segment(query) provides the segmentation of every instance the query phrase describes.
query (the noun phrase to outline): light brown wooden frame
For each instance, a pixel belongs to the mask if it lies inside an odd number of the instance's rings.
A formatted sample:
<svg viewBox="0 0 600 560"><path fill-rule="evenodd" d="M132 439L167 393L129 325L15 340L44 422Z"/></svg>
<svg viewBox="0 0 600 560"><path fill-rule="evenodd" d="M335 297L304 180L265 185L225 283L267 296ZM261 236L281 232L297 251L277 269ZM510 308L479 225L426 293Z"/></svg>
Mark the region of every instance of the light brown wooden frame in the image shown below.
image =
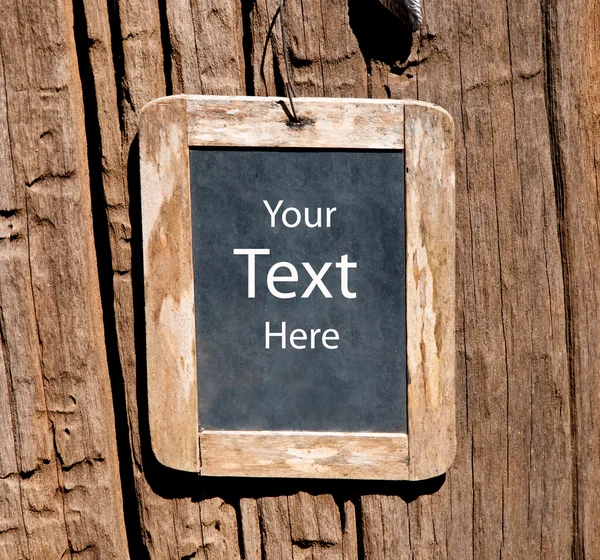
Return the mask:
<svg viewBox="0 0 600 560"><path fill-rule="evenodd" d="M143 109L139 127L149 418L152 448L158 460L167 467L214 476L288 477L417 480L434 477L448 470L455 453L455 241L453 121L447 112L430 104L414 101L300 98L295 101L301 116L312 119L313 123L303 127L288 126L279 98L196 96L175 96L154 100ZM407 310L408 434L291 432L203 431L198 434L198 412L195 337L194 288L191 230L189 148L196 146L383 149L405 150L406 220L406 298Z"/></svg>

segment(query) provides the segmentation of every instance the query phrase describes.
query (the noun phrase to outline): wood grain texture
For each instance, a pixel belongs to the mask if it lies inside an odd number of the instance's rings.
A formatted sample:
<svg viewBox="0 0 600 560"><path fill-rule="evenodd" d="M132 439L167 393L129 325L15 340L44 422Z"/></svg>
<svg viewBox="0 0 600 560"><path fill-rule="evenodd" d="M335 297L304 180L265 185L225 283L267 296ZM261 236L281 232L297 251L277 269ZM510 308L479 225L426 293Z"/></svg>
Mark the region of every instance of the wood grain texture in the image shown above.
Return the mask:
<svg viewBox="0 0 600 560"><path fill-rule="evenodd" d="M173 99L166 102L157 101L146 106L141 116L139 129L141 197L142 203L142 233L144 264L144 281L149 424L153 452L162 464L174 469L193 472L199 472L199 452L197 434L198 410L193 263L191 236L191 216L189 154L187 131L187 111L184 99Z"/></svg>
<svg viewBox="0 0 600 560"><path fill-rule="evenodd" d="M105 347L93 233L82 95L73 32L73 9L69 3L28 1L2 3L0 10L0 395L2 427L0 438L0 559L128 558L110 384Z"/></svg>
<svg viewBox="0 0 600 560"><path fill-rule="evenodd" d="M366 495L361 498L362 515L362 525L364 554L365 558L385 559L390 558L401 560L411 560L411 528L406 504L400 497L391 495Z"/></svg>
<svg viewBox="0 0 600 560"><path fill-rule="evenodd" d="M301 127L288 126L288 119L281 105L284 99L255 97L248 104L248 98L200 97L186 97L189 114L188 123L188 140L191 146L316 147L332 147L352 149L366 148L373 149L402 149L404 145L404 111L402 102L389 102L374 100L355 100L343 102L333 99L298 98L295 103L304 118L313 121Z"/></svg>
<svg viewBox="0 0 600 560"><path fill-rule="evenodd" d="M260 519L257 501L251 498L240 498L239 508L241 523L239 530L241 532L244 555L244 560L262 560L262 545L261 538Z"/></svg>
<svg viewBox="0 0 600 560"><path fill-rule="evenodd" d="M566 324L556 208L545 92L543 37L539 4L528 2L522 5L478 7L469 20L458 19L460 25L468 25L469 35L460 38L462 119L464 190L457 194L458 228L465 232L459 245L459 296L464 310L462 340L465 356L465 423L471 435L465 446L471 462L472 481L465 480L473 498L473 554L486 557L505 553L517 557L534 553L541 558L570 557L573 505L571 491L571 445L569 381L565 342ZM480 63L482 54L490 62L485 72Z"/></svg>
<svg viewBox="0 0 600 560"><path fill-rule="evenodd" d="M404 434L332 434L304 432L238 432L206 431L200 433L200 444L202 457L201 474L209 476L238 476L304 478L337 478L388 479L395 480L408 478L408 437Z"/></svg>
<svg viewBox="0 0 600 560"><path fill-rule="evenodd" d="M456 447L455 418L455 283L454 128L450 115L440 110L408 103L405 107L405 133L406 261L406 292L408 396L409 453L410 479L423 479L432 478L447 471L454 458Z"/></svg>
<svg viewBox="0 0 600 560"><path fill-rule="evenodd" d="M242 40L242 16L239 3L234 0L166 0L166 11L170 40L173 45L171 53L171 77L174 93L195 93L240 95L245 93L245 73Z"/></svg>
<svg viewBox="0 0 600 560"><path fill-rule="evenodd" d="M289 500L287 496L267 496L257 499L259 515L261 520L261 533L263 557L267 560L282 560L293 558L293 546L290 527L291 525L289 504Z"/></svg>
<svg viewBox="0 0 600 560"><path fill-rule="evenodd" d="M340 509L331 495L320 495L314 496L305 492L301 492L288 498L288 503L290 518L291 535L293 546L293 557L303 559L343 560L343 539Z"/></svg>
<svg viewBox="0 0 600 560"><path fill-rule="evenodd" d="M343 533L365 559L590 558L599 557L596 473L598 469L597 343L597 210L599 13L594 0L489 3L482 0L424 0L422 30L411 39L376 14L375 2L302 0L288 12L292 70L297 94L419 98L448 108L456 125L457 269L457 457L441 488L439 480L411 490L393 485L348 487L326 482L315 491L312 481L287 485L211 486L242 516L237 539L265 558L295 558L309 550L315 557L329 549L321 542L292 545L288 499L302 488L317 496L332 493L339 510L354 510L359 534ZM127 164L141 106L167 93L244 94L241 81L212 92L199 82L198 59L216 57L224 69L236 42L243 45L246 94L283 94L283 64L276 25L274 47L265 41L278 1L241 2L242 35L222 34L216 50L207 33L195 28L183 1L148 2L129 18L137 3L121 0L108 3L83 0L90 35L79 45L93 62L92 79L84 80L84 93L95 93L98 106L87 108L88 118L99 123L102 168L96 177L106 197L113 270L109 270L118 342L107 349L120 363L125 388L135 484L134 500L141 546L133 558L206 558L199 510L204 500L203 487L185 481L186 495L165 492L146 462L142 468L143 432L138 414L131 249L131 230ZM54 462L29 477L2 477L2 543L4 558L36 557L35 551L63 550L65 532L51 504L61 502L53 487ZM20 29L14 18L27 17L29 2L2 4L2 53L22 69L23 82L9 88L10 95L23 95L25 67L37 81L59 56L54 40L43 63L35 62L36 47L62 28L55 2L45 2L35 17L36 39L5 33ZM26 297L28 258L19 253L22 264L1 265L2 281L10 269L21 292L11 320L1 324L4 340L35 340L30 297ZM25 408L1 417L13 420L12 434L24 429L51 444L51 437L21 419L46 406L38 396L41 378L20 401ZM13 171L6 161L21 169L27 148L5 160L8 127L0 126L2 193L6 193ZM13 344L11 365L33 377L40 347ZM10 216L0 214L0 237L25 231L23 212ZM303 502L296 509L309 519L332 507L331 502ZM1 438L0 463L14 466L11 439ZM46 107L22 120L27 123L54 112ZM223 2L223 19L234 4Z"/></svg>
<svg viewBox="0 0 600 560"><path fill-rule="evenodd" d="M105 306L112 308L114 339L108 339L108 353L113 359L112 373L123 383L125 404L124 420L129 440L129 449L122 449L126 457L130 453L133 482L130 477L123 482L130 492L127 504L130 516L140 516L143 532L134 526L130 533L131 555L137 557L176 558L196 553L202 559L202 529L198 504L189 499L163 497L150 483L151 469L149 464L142 465L146 445L144 426L147 420L137 414L145 391L138 386L136 343L140 327L135 312L134 299L140 291L133 281L136 275L132 273L132 259L139 258L132 249L141 236L139 229L132 228L131 221L136 219L136 202L131 206L130 188L139 193L139 171L131 173L129 159L138 157L135 141L140 108L154 99L166 95L168 78L164 72L166 62L163 56L162 38L153 31L148 42L148 31L160 29L160 10L149 3L149 9L127 15L138 6L132 3L107 3L100 1L85 0L83 4L85 19L85 33L81 50L88 55L81 60L88 65L93 81L87 80L87 91L96 100L87 111L90 122L98 127L98 145L96 156L100 170L95 178L101 185L106 201L107 232L109 247L99 247L110 256L111 263L103 280L108 294ZM137 18L137 29L145 29L143 33L134 31L127 21ZM173 524L165 525L164 518L173 518ZM124 47L121 36L127 37L128 47ZM187 16L181 11L180 20Z"/></svg>
<svg viewBox="0 0 600 560"><path fill-rule="evenodd" d="M291 69L292 85L297 96L316 97L367 97L367 70L364 57L360 50L358 39L350 27L350 12L346 1L317 0L308 2L301 0L288 0L285 4L285 21L288 52L292 62ZM251 67L251 80L249 92L256 95L281 95L285 93L281 88L282 77L286 75L282 54L280 23L278 19L279 0L258 0L248 7L247 24L249 33L247 65Z"/></svg>
<svg viewBox="0 0 600 560"><path fill-rule="evenodd" d="M600 456L593 451L600 446L600 414L597 398L599 392L600 350L597 342L600 336L600 274L598 266L600 255L599 234L600 212L600 45L597 39L600 32L600 12L597 3L582 0L571 6L565 2L554 0L545 5L544 22L547 61L553 70L546 83L549 107L549 120L554 169L554 182L558 208L560 245L563 262L562 272L565 291L565 313L567 317L567 348L571 396L570 411L574 447L572 461L572 498L575 512L573 548L579 558L589 558L600 555L600 493L596 480L600 467Z"/></svg>
<svg viewBox="0 0 600 560"><path fill-rule="evenodd" d="M200 514L202 526L203 540L203 549L207 559L216 560L235 560L240 558L240 553L238 539L238 532L236 510L232 505L225 503L221 498L217 497L204 500L200 506Z"/></svg>
<svg viewBox="0 0 600 560"><path fill-rule="evenodd" d="M124 2L114 2L110 12L114 32L120 34L112 38L117 41L115 63L119 65L116 70L120 88L119 99L121 106L122 133L127 147L132 142L137 131L139 113L144 105L156 97L156 92L166 92L166 86L160 16L161 5L159 0L128 0Z"/></svg>

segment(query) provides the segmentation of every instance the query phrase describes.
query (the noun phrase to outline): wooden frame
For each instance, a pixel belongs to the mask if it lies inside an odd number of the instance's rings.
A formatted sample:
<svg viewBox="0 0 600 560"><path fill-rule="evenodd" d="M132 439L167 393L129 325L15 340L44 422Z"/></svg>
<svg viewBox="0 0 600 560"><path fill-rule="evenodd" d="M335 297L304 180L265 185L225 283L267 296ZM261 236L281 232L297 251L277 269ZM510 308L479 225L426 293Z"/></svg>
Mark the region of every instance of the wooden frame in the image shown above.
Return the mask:
<svg viewBox="0 0 600 560"><path fill-rule="evenodd" d="M153 451L160 463L175 469L217 476L298 477L416 480L435 477L448 469L455 455L455 241L453 124L448 112L429 104L413 101L302 98L295 100L300 114L314 122L304 127L289 126L279 99L253 97L175 96L155 100L142 110L139 129L143 242L145 281L147 365L150 433ZM191 228L189 148L194 146L338 148L405 150L406 174L406 275L408 399L408 434L292 432L198 431L198 406L195 345L194 289Z"/></svg>

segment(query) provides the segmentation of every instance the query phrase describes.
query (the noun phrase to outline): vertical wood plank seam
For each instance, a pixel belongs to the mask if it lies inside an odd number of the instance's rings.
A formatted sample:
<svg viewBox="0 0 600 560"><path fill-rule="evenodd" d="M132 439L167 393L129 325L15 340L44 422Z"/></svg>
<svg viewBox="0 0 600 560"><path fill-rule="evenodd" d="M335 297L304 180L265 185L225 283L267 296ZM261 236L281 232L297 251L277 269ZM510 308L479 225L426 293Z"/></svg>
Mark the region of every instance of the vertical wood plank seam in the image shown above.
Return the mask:
<svg viewBox="0 0 600 560"><path fill-rule="evenodd" d="M260 498L256 498L259 525L260 543L260 560L265 560L265 540L264 533L265 529L264 527L264 523L262 512L261 502Z"/></svg>
<svg viewBox="0 0 600 560"><path fill-rule="evenodd" d="M572 481L573 516L573 529L572 556L573 560L582 560L586 557L583 548L583 537L579 517L579 463L578 440L578 405L575 390L575 379L578 374L575 370L573 342L570 291L569 233L566 224L567 193L565 187L563 174L564 158L558 137L560 133L557 120L559 116L555 94L554 71L559 71L560 65L554 64L553 25L556 19L556 11L555 0L543 0L542 5L542 28L545 69L545 91L552 163L552 169L557 217L558 235L562 269L567 363L569 378L569 386Z"/></svg>
<svg viewBox="0 0 600 560"><path fill-rule="evenodd" d="M504 306L504 288L502 254L500 234L500 221L498 205L497 178L496 169L494 129L493 123L490 123L491 138L492 146L492 165L494 200L494 213L496 220L496 247L498 259L499 296L500 314L504 360L505 386L506 401L505 406L505 421L506 423L504 432L505 440L505 471L502 482L501 513L500 553L502 558L502 552L504 548L505 536L505 491L509 481L509 448L510 444L509 431L510 378L508 360L508 350L506 332L506 324ZM489 86L487 87L488 98L488 105L490 110L490 114L492 114L493 103ZM514 94L512 100L514 115ZM489 76L488 83L491 83ZM508 11L506 17L508 21Z"/></svg>
<svg viewBox="0 0 600 560"><path fill-rule="evenodd" d="M411 51L414 44L414 36L417 35L417 42L415 57L416 57L414 78L415 82L415 96L419 101L421 98L419 94L419 71L421 63L421 50L424 43L423 39L424 39L425 30L428 29L427 16L427 0L418 0L420 1L422 17L422 25L414 32L412 32L413 40L411 46ZM406 62L408 67L409 63L408 60L409 54Z"/></svg>
<svg viewBox="0 0 600 560"><path fill-rule="evenodd" d="M113 252L111 246L108 210L116 206L107 203L105 193L106 187L103 172L103 138L96 91L96 79L90 56L90 45L94 43L89 34L84 0L73 0L74 38L81 87L87 149L87 162L89 177L90 198L92 207L93 237L102 312L102 329L112 397L112 408L114 416L120 486L123 499L123 515L129 555L133 558L144 558L140 521L144 518L136 495L128 415L116 320L113 278ZM131 272L131 262L127 271L114 271L120 274ZM113 62L115 69L114 50L111 50Z"/></svg>
<svg viewBox="0 0 600 560"><path fill-rule="evenodd" d="M506 399L505 410L505 416L506 424L504 432L505 438L505 460L506 472L502 474L501 497L501 521L499 550L501 560L504 546L505 524L505 491L506 481L505 477L508 477L508 447L509 443L508 426L509 382L508 356L505 327L504 309L503 278L502 256L500 236L500 224L498 206L496 163L495 152L496 154L496 147L494 134L493 111L494 104L491 97L491 90L490 86L493 82L489 74L489 67L488 70L486 84L490 126L492 179L494 196L494 213L496 220L496 247L498 262L498 274L499 284L498 288L500 319L502 327L502 339L504 356L505 390Z"/></svg>
<svg viewBox="0 0 600 560"><path fill-rule="evenodd" d="M234 509L236 524L236 534L240 560L245 560L246 556L244 539L243 537L242 512L241 503L241 499L232 499L230 505Z"/></svg>
<svg viewBox="0 0 600 560"><path fill-rule="evenodd" d="M475 271L474 254L472 249L474 245L471 202L469 195L469 151L467 150L466 129L464 99L464 83L462 63L461 34L459 29L458 36L458 55L460 102L461 128L462 141L465 157L464 161L465 171L464 177L467 202L467 209L469 226L471 269ZM464 310L462 311L463 325L463 344L465 359L465 408L467 433L465 438L467 445L470 438L470 455L471 481L474 481L475 475L474 450L474 435L470 424L469 407L469 364L467 350L466 317ZM471 559L475 560L475 533L474 529L475 525L475 492L474 485L471 483ZM467 278L463 278L463 297L467 297L467 288L464 283ZM477 300L474 286L472 282L473 290L473 298L476 308Z"/></svg>
<svg viewBox="0 0 600 560"><path fill-rule="evenodd" d="M509 376L508 353L505 318L504 307L504 285L502 279L502 264L500 246L500 227L498 211L498 203L496 183L494 181L494 188L496 211L498 238L498 250L500 266L500 298L502 315L502 329L504 348L505 367L506 375L506 486L510 485L509 454L509 421L510 389ZM511 39L511 28L510 21L509 0L505 0L508 52L508 58L511 78L510 83L511 100L513 117L513 135L516 169L516 173L519 178L519 187L522 192L521 171L519 156L519 141L516 128L517 124L516 104L514 90L514 86L513 45ZM504 524L505 518L504 505L503 503L502 520L502 549L504 546ZM529 371L529 376L530 390L532 386L531 371ZM503 500L504 498L504 484L503 486Z"/></svg>
<svg viewBox="0 0 600 560"><path fill-rule="evenodd" d="M110 30L111 44L111 50L115 76L115 81L117 93L117 100L119 124L122 138L124 138L126 129L125 118L122 104L126 103L133 108L133 104L129 93L129 89L125 69L125 58L121 35L121 20L119 10L119 3L115 1L113 2L107 2L107 11Z"/></svg>
<svg viewBox="0 0 600 560"><path fill-rule="evenodd" d="M357 542L358 560L366 560L365 543L365 517L363 509L363 501L359 496L356 500L356 509L355 516L356 514L357 532Z"/></svg>
<svg viewBox="0 0 600 560"><path fill-rule="evenodd" d="M404 506L406 510L407 524L408 528L407 532L408 538L408 548L413 559L415 553L413 549L412 536L412 527L411 522L410 507L408 503L403 503L403 508Z"/></svg>
<svg viewBox="0 0 600 560"><path fill-rule="evenodd" d="M173 65L172 63L173 49L170 36L167 11L167 0L157 0L158 4L160 32L163 56L163 62L165 81L165 94L168 96L173 94L173 86L172 75Z"/></svg>
<svg viewBox="0 0 600 560"><path fill-rule="evenodd" d="M261 61L261 74L263 81L264 90L264 95L269 95L268 90L267 78L264 73L264 66L266 62L268 50L270 44L273 70L274 74L277 62L274 35L274 28L276 21L276 16L278 13L278 7L272 17L269 11L269 4L268 0L265 0L265 10L269 24L267 32L265 36L265 43ZM271 93L271 95L278 95L281 93L277 91L277 84L274 76L274 82L275 92Z"/></svg>
<svg viewBox="0 0 600 560"><path fill-rule="evenodd" d="M255 3L251 3L245 0L239 0L242 20L242 49L244 64L245 86L245 95L250 96L255 96L255 88L253 67L252 60L252 53L254 49L254 38L252 32L251 13Z"/></svg>
<svg viewBox="0 0 600 560"><path fill-rule="evenodd" d="M114 74L114 82L117 95L117 115L121 140L123 144L126 134L126 125L123 104L127 103L132 106L131 98L125 70L125 56L121 36L121 21L118 1L106 2L106 15L109 25L110 51ZM136 482L132 490L135 496L136 508L138 512L138 521L140 528L136 539L127 539L132 557L149 558L150 554L146 542L147 536L142 532L141 527L148 532L150 524L144 505L143 492ZM129 443L132 448L130 462L134 471L143 472L142 465L138 462L133 450L133 444L131 440L136 434L131 430L129 418L128 421ZM118 328L115 324L117 331L117 346L118 358L121 369L123 370L123 358L120 352L120 346L118 340L122 333L118 332ZM123 188L125 192L128 187L128 180L125 172L123 180ZM121 163L124 168L123 154L121 152ZM111 262L111 271L116 270L112 262ZM126 406L125 415L129 415L129 410ZM137 549L132 543L139 542ZM111 224L107 216L108 228ZM125 395L126 404L129 396ZM111 280L113 291L115 285ZM128 266L131 270L131 259ZM102 131L102 123L98 124Z"/></svg>

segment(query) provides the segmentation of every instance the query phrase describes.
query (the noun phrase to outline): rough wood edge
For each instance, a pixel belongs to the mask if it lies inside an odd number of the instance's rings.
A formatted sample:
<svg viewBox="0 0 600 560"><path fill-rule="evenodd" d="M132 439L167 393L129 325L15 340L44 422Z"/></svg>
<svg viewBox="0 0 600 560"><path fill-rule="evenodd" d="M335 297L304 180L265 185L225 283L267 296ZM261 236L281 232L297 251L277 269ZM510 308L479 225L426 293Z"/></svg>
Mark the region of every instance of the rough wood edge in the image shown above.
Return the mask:
<svg viewBox="0 0 600 560"><path fill-rule="evenodd" d="M174 469L199 472L199 448L197 434L198 408L195 337L195 325L191 231L190 180L186 105L180 98L166 98L149 103L141 112L139 132L145 303L148 403L151 443L154 454L160 463Z"/></svg>
<svg viewBox="0 0 600 560"><path fill-rule="evenodd" d="M209 476L241 476L262 477L394 480L407 479L409 475L408 464L408 438L406 434L314 432L268 431L207 431L200 432L199 437L202 454L201 474Z"/></svg>
<svg viewBox="0 0 600 560"><path fill-rule="evenodd" d="M454 196L454 138L452 118L444 111L428 106L409 104L405 106L406 166L406 265L408 402L409 451L410 480L433 478L447 471L453 461L456 450L455 403L455 219Z"/></svg>

